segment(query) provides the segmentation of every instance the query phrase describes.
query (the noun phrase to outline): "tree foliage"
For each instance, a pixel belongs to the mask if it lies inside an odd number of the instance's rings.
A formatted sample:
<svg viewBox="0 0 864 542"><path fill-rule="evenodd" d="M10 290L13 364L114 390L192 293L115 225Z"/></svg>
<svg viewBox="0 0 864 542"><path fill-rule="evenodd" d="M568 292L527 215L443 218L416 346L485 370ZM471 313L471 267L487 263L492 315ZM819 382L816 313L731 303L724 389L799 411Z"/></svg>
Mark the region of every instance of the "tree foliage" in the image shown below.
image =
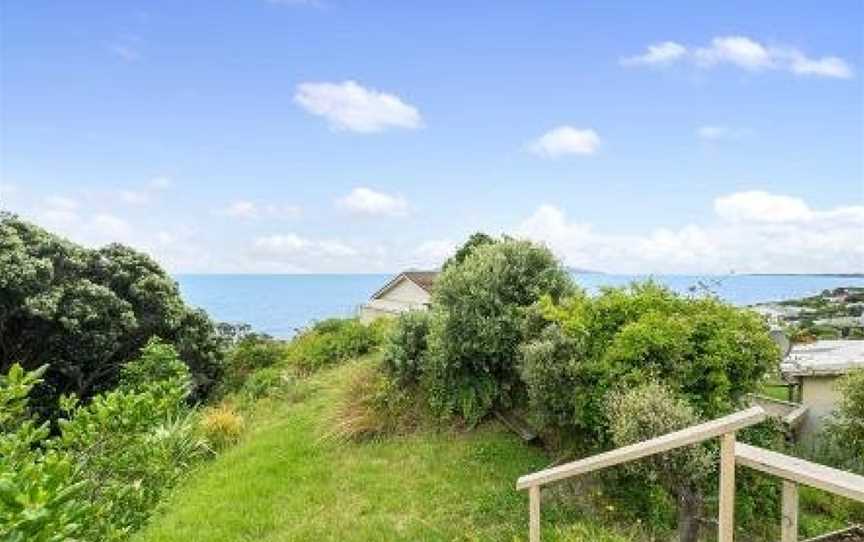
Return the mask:
<svg viewBox="0 0 864 542"><path fill-rule="evenodd" d="M442 267L444 269L461 264L475 249L479 247L496 243L496 239L482 232L474 232L469 238L456 252L456 253L445 261Z"/></svg>
<svg viewBox="0 0 864 542"><path fill-rule="evenodd" d="M34 403L45 412L61 393L73 393L84 399L116 385L124 362L135 357L151 337L157 336L174 345L192 373L195 395L199 397L207 393L217 379L221 362L221 348L214 326L204 312L184 305L175 281L148 256L116 243L96 250L79 246L10 215L0 215L0 371L7 372L13 360L30 370L46 364L45 383L34 398Z"/></svg>
<svg viewBox="0 0 864 542"><path fill-rule="evenodd" d="M429 333L429 357L424 378L434 408L443 414L458 414L473 424L496 407L508 407L518 402L523 393L518 370L519 346L523 339L525 310L544 296L557 300L572 292L574 287L568 274L547 248L525 241L504 239L474 248L461 264L448 267L437 280L432 301L433 315Z"/></svg>
<svg viewBox="0 0 864 542"><path fill-rule="evenodd" d="M607 395L618 386L637 386L652 380L658 381L686 400L702 418L713 418L733 410L745 393L755 390L760 380L778 361L779 353L759 316L711 298L684 297L656 284L649 282L628 287L606 289L598 296L575 295L559 303L547 298L537 306L535 316L551 327L523 347L524 361L522 368L533 410L549 427L586 436L602 447L610 440L604 407Z"/></svg>

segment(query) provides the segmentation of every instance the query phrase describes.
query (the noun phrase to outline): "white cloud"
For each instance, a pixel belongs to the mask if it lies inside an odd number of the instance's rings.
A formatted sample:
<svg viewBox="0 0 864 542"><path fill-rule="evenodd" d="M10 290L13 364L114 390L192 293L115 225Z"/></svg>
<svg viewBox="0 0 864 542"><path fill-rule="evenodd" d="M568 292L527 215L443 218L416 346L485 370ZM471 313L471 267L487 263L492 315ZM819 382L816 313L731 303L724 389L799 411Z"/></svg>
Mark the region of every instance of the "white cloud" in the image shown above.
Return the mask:
<svg viewBox="0 0 864 542"><path fill-rule="evenodd" d="M400 217L405 216L411 211L408 203L403 197L376 191L366 187L356 187L349 194L337 200L337 206L359 215Z"/></svg>
<svg viewBox="0 0 864 542"><path fill-rule="evenodd" d="M849 64L843 60L837 57L824 57L820 59L810 59L798 53L794 53L791 57L791 70L795 73L801 75L808 75L839 78L851 78L853 75L853 70Z"/></svg>
<svg viewBox="0 0 864 542"><path fill-rule="evenodd" d="M301 272L320 272L343 271L355 269L362 254L355 248L339 240L329 239L318 240L304 237L294 233L258 237L254 240L248 255L248 263L254 270L268 269L276 271Z"/></svg>
<svg viewBox="0 0 864 542"><path fill-rule="evenodd" d="M295 218L299 217L302 212L300 207L291 205L261 204L246 200L239 200L229 204L222 214L235 218L250 220L262 219L266 218L273 219L280 219Z"/></svg>
<svg viewBox="0 0 864 542"><path fill-rule="evenodd" d="M599 149L600 139L597 133L591 129L580 129L565 125L552 129L530 144L528 148L531 152L539 156L553 158L571 154L586 155L594 154Z"/></svg>
<svg viewBox="0 0 864 542"><path fill-rule="evenodd" d="M749 38L741 36L727 36L713 38L710 46L698 48L693 52L694 59L699 65L710 66L722 63L729 63L748 70L760 70L773 67L777 55L761 44Z"/></svg>
<svg viewBox="0 0 864 542"><path fill-rule="evenodd" d="M677 229L660 228L641 234L627 235L598 233L587 224L569 220L563 210L551 205L542 206L515 228L515 235L547 243L568 265L624 273L724 273L734 270L738 272L779 272L824 273L861 272L864 268L864 246L860 241L864 225L864 206L848 206L821 211L811 209L802 199L756 191L719 196L714 203L716 217L703 225L691 224Z"/></svg>
<svg viewBox="0 0 864 542"><path fill-rule="evenodd" d="M729 221L740 222L793 222L807 221L813 218L813 213L802 199L789 196L772 194L762 191L745 191L718 198L714 201L714 208L717 215Z"/></svg>
<svg viewBox="0 0 864 542"><path fill-rule="evenodd" d="M790 72L796 75L837 78L851 78L855 74L852 66L843 59L833 56L814 58L809 57L795 47L767 45L746 36L720 36L712 39L709 45L700 47L689 47L670 41L648 46L647 51L643 54L621 59L622 65L667 65L677 62L688 61L701 68L705 69L724 64L755 72L774 70Z"/></svg>
<svg viewBox="0 0 864 542"><path fill-rule="evenodd" d="M337 130L345 130L363 133L372 133L395 127L400 128L415 129L423 125L419 111L413 106L402 101L398 96L365 88L353 81L347 81L340 83L303 83L298 86L293 100L309 113L325 117L330 123L331 127Z"/></svg>
<svg viewBox="0 0 864 542"><path fill-rule="evenodd" d="M646 52L643 54L621 59L622 65L650 65L667 64L678 60L687 54L687 48L680 44L672 41L668 41L656 44L649 45Z"/></svg>

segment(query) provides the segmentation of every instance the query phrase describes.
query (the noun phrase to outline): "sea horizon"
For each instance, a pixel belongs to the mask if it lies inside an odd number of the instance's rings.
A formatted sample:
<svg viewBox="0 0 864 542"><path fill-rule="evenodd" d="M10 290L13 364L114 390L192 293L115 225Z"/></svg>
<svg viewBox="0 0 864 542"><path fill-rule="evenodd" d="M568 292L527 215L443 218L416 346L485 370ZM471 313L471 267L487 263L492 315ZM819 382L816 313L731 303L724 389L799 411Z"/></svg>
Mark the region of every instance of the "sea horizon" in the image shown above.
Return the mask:
<svg viewBox="0 0 864 542"><path fill-rule="evenodd" d="M171 275L177 280L184 299L191 304L204 309L218 322L248 323L257 331L280 337L288 338L315 321L333 317L349 317L355 315L359 307L395 273L180 273ZM606 287L621 287L636 281L654 280L681 294L712 292L725 301L740 306L799 298L817 294L824 290L847 286L864 287L864 274L729 274L723 275L701 274L619 274L599 272L572 272L573 279L591 295Z"/></svg>

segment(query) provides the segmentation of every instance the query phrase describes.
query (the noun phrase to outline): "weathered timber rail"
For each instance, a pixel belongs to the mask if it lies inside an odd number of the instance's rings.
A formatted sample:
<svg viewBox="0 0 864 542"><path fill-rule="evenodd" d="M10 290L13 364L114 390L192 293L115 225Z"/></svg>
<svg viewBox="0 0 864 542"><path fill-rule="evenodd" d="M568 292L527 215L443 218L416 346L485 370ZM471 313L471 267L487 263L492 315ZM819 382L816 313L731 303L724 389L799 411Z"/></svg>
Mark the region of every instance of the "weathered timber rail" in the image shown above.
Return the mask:
<svg viewBox="0 0 864 542"><path fill-rule="evenodd" d="M523 476L517 480L516 489L529 491L529 542L540 542L540 521L541 487L547 484L716 438L720 440L720 465L718 542L734 542L734 526L735 470L737 464L762 471L780 477L784 481L782 503L782 542L797 542L798 526L798 509L797 484L804 484L864 502L864 477L767 450L736 442L737 431L761 422L767 416L763 408L755 406L746 410L645 441Z"/></svg>

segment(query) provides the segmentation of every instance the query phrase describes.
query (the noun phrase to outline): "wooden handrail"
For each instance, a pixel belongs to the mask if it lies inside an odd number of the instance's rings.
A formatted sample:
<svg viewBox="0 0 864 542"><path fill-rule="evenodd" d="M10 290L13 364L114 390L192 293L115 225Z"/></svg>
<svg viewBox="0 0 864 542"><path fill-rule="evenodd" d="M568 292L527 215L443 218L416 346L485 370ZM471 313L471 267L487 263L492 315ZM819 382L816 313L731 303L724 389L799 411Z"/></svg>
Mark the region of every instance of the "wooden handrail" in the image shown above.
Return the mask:
<svg viewBox="0 0 864 542"><path fill-rule="evenodd" d="M520 477L516 484L517 490L529 489L529 542L540 542L540 487L546 484L697 443L720 436L720 481L718 535L719 542L732 542L733 538L735 475L735 433L739 430L760 422L768 416L761 407L755 406L746 410L645 441Z"/></svg>
<svg viewBox="0 0 864 542"><path fill-rule="evenodd" d="M761 407L756 406L698 425L693 426L649 440L627 446L555 467L539 471L519 478L516 485L517 490L526 489L536 485L541 485L642 458L703 441L742 429L760 422L765 419L766 413Z"/></svg>
<svg viewBox="0 0 864 542"><path fill-rule="evenodd" d="M859 501L864 502L864 477L851 473L790 456L738 442L735 446L735 454L737 463L778 477L793 482L803 484Z"/></svg>

